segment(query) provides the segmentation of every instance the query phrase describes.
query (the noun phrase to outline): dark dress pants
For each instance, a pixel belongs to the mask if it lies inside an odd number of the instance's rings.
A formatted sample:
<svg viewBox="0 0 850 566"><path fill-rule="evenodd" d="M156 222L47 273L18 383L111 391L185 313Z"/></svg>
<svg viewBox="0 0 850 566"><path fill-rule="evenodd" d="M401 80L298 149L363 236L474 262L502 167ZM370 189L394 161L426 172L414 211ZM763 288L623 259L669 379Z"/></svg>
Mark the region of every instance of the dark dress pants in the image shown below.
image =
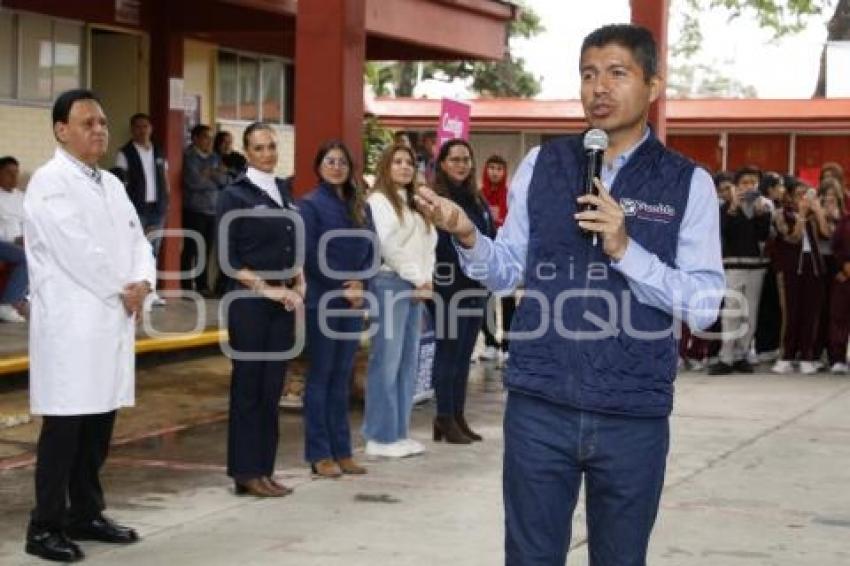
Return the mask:
<svg viewBox="0 0 850 566"><path fill-rule="evenodd" d="M572 519L583 476L585 483L589 560L590 566L645 566L649 537L656 518L664 480L669 442L669 418L639 418L582 411L510 390L504 420L505 450L503 468L503 488L506 528L506 566L564 566L570 542Z"/></svg>
<svg viewBox="0 0 850 566"><path fill-rule="evenodd" d="M831 295L832 299L829 326L829 364L846 363L847 357L848 336L850 336L850 280L842 282L832 279Z"/></svg>
<svg viewBox="0 0 850 566"><path fill-rule="evenodd" d="M781 347L782 315L777 275L773 268L769 267L766 272L761 294L758 315L755 337L755 347L757 353L774 352Z"/></svg>
<svg viewBox="0 0 850 566"><path fill-rule="evenodd" d="M818 357L816 351L817 334L822 305L824 298L824 287L823 276L816 275L811 254L803 253L799 270L789 271L784 272L784 279L787 296L788 309L783 348L783 359L788 360L815 361Z"/></svg>
<svg viewBox="0 0 850 566"><path fill-rule="evenodd" d="M228 312L228 328L230 335L230 344L233 350L228 437L228 453L227 472L229 476L240 482L273 474L279 437L278 409L284 382L286 362L282 360L282 354L292 347L294 314L286 311L282 305L263 298L239 298L230 304ZM240 359L240 354L262 355L266 359L258 360Z"/></svg>
<svg viewBox="0 0 850 566"><path fill-rule="evenodd" d="M477 310L479 314L448 312L445 318L445 327L438 332L436 339L432 376L437 404L437 414L443 416L459 415L464 412L471 357L487 304L483 297L468 297L458 301L458 309ZM446 297L444 309L450 306L450 298ZM452 321L456 321L456 333L452 327Z"/></svg>
<svg viewBox="0 0 850 566"><path fill-rule="evenodd" d="M187 279L182 282L184 289L191 289L193 280L196 292L209 291L208 274L210 251L215 242L216 232L216 216L185 210L183 210L183 229L197 231L206 245L206 252L202 257L194 238L187 237L183 238L183 249L181 255L181 270L187 272L199 265L201 266L200 272L193 279Z"/></svg>
<svg viewBox="0 0 850 566"><path fill-rule="evenodd" d="M103 492L99 477L100 471L107 457L117 411L105 413L69 416L44 416L38 443L35 477L36 506L31 515L32 526L39 530L60 530L68 523L83 522L99 517L105 508Z"/></svg>

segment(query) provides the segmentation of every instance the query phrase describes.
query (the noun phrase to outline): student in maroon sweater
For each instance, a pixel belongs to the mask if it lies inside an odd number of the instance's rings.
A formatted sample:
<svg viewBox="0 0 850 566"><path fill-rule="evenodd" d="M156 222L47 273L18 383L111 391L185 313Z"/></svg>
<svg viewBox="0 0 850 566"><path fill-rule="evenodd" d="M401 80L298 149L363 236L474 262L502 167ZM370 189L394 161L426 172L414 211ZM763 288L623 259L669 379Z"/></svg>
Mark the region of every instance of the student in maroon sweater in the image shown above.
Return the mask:
<svg viewBox="0 0 850 566"><path fill-rule="evenodd" d="M776 215L775 221L778 232L784 242L790 244L783 255L782 280L784 288L787 314L782 359L778 360L771 370L775 373L789 373L793 371L793 363L799 359L801 374L815 374L819 368L815 349L819 317L824 297L823 279L826 275L825 266L817 241L829 233L825 215L815 190L800 182L789 194L793 194L791 202Z"/></svg>
<svg viewBox="0 0 850 566"><path fill-rule="evenodd" d="M830 313L828 354L832 373L843 374L848 373L847 356L848 338L850 334L850 215L846 214L840 219L833 236L832 247L838 273L832 281L831 292L832 307Z"/></svg>
<svg viewBox="0 0 850 566"><path fill-rule="evenodd" d="M494 224L497 230L502 226L507 216L508 174L507 162L502 156L495 154L487 158L482 174L482 195L489 205ZM501 362L507 359L508 346L509 342L506 336L509 331L516 304L513 294L501 298L500 303L502 311L502 327L503 335L501 343L497 341L488 324L488 318L495 319L495 313L485 318L482 329L485 339L485 351L481 354L480 359L487 361L495 360L501 353ZM498 303L491 299L488 308L490 313L497 307Z"/></svg>

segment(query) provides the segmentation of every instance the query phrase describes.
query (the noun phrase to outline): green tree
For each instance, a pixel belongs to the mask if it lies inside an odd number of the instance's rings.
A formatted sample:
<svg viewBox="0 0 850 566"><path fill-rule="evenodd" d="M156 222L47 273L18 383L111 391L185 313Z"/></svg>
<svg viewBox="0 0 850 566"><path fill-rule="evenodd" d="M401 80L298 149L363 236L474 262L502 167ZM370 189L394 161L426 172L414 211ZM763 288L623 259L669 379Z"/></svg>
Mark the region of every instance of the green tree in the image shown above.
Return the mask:
<svg viewBox="0 0 850 566"><path fill-rule="evenodd" d="M523 58L514 56L510 50L510 40L516 38L528 39L545 30L538 15L530 8L522 7L517 19L509 23L504 56L502 60L487 62L467 60L442 62L370 62L366 64L365 77L378 96L394 95L401 97L411 97L416 85L420 80L432 79L451 82L459 78L472 80L471 89L482 96L505 97L533 97L541 91L540 79L526 70Z"/></svg>
<svg viewBox="0 0 850 566"><path fill-rule="evenodd" d="M798 32L804 28L810 17L823 14L826 10L833 10L833 16L827 26L827 41L850 40L850 0L674 0L676 8L683 11L683 19L680 40L677 44L671 47L671 56L688 58L700 50L702 39L702 34L699 23L699 15L706 10L722 8L728 11L730 21L746 13L752 14L761 27L772 31L774 39ZM825 95L825 49L822 55L820 73L814 96L821 97Z"/></svg>
<svg viewBox="0 0 850 566"><path fill-rule="evenodd" d="M392 141L393 135L391 130L380 125L374 115L368 115L364 121L362 136L363 144L363 164L364 174L374 174L379 159L383 151Z"/></svg>

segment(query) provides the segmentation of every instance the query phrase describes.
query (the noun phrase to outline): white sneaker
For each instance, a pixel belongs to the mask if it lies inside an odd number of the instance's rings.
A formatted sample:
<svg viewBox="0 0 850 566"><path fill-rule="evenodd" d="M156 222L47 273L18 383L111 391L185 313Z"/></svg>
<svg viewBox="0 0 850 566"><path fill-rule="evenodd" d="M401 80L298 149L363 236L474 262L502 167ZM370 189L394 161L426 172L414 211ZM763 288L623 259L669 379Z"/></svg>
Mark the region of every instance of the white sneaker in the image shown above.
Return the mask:
<svg viewBox="0 0 850 566"><path fill-rule="evenodd" d="M411 455L407 447L400 441L389 443L382 443L371 440L367 441L365 452L367 456L391 458L402 458Z"/></svg>
<svg viewBox="0 0 850 566"><path fill-rule="evenodd" d="M831 367L830 372L833 374L847 374L850 369L846 363L836 362Z"/></svg>
<svg viewBox="0 0 850 566"><path fill-rule="evenodd" d="M701 371L705 369L706 365L704 361L700 360L689 360L690 371Z"/></svg>
<svg viewBox="0 0 850 566"><path fill-rule="evenodd" d="M153 306L166 306L167 303L165 299L160 296L155 292L153 293L152 294L152 301L151 301Z"/></svg>
<svg viewBox="0 0 850 566"><path fill-rule="evenodd" d="M407 456L414 456L419 455L425 452L426 450L425 446L421 443L411 438L406 438L398 441L397 443L402 445L407 452Z"/></svg>
<svg viewBox="0 0 850 566"><path fill-rule="evenodd" d="M772 373L781 374L786 374L793 373L794 369L792 361L787 360L783 360L781 359L776 361L771 370Z"/></svg>
<svg viewBox="0 0 850 566"><path fill-rule="evenodd" d="M819 371L820 367L818 363L813 361L800 361L800 372L804 375L811 375L816 373Z"/></svg>
<svg viewBox="0 0 850 566"><path fill-rule="evenodd" d="M26 322L26 319L18 313L18 312L12 305L6 304L0 304L0 321L7 322L17 323L21 323Z"/></svg>
<svg viewBox="0 0 850 566"><path fill-rule="evenodd" d="M483 361L492 361L497 359L498 353L497 349L493 346L487 346L481 354L480 353L479 359Z"/></svg>
<svg viewBox="0 0 850 566"><path fill-rule="evenodd" d="M502 368L506 367L508 359L509 359L509 353L506 351L502 351L504 352L499 352L499 355L497 363L497 367Z"/></svg>

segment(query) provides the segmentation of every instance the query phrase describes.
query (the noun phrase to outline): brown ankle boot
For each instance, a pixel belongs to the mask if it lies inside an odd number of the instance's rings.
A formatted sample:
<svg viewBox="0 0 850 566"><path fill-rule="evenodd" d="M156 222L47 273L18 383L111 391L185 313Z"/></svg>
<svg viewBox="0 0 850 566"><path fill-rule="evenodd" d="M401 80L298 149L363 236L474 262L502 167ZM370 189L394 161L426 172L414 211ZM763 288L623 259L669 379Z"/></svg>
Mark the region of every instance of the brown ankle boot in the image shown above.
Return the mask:
<svg viewBox="0 0 850 566"><path fill-rule="evenodd" d="M472 430L467 423L462 413L455 415L455 420L461 432L473 441L482 441L483 437Z"/></svg>
<svg viewBox="0 0 850 566"><path fill-rule="evenodd" d="M278 497L283 496L267 485L263 478L254 478L247 480L234 482L234 490L237 495L249 495L257 497Z"/></svg>
<svg viewBox="0 0 850 566"><path fill-rule="evenodd" d="M362 475L367 473L367 469L355 462L352 457L348 457L337 460L338 465L343 474L356 475Z"/></svg>
<svg viewBox="0 0 850 566"><path fill-rule="evenodd" d="M312 471L314 475L325 478L337 478L341 476L342 472L336 462L330 459L323 459L316 462L311 465Z"/></svg>
<svg viewBox="0 0 850 566"><path fill-rule="evenodd" d="M278 482L272 477L264 477L262 479L268 488L273 491L279 494L280 497L282 497L290 494L294 491L290 488Z"/></svg>
<svg viewBox="0 0 850 566"><path fill-rule="evenodd" d="M435 417L433 424L433 440L437 442L445 439L447 443L458 444L469 444L472 442L460 429L452 416L445 416L439 415Z"/></svg>

